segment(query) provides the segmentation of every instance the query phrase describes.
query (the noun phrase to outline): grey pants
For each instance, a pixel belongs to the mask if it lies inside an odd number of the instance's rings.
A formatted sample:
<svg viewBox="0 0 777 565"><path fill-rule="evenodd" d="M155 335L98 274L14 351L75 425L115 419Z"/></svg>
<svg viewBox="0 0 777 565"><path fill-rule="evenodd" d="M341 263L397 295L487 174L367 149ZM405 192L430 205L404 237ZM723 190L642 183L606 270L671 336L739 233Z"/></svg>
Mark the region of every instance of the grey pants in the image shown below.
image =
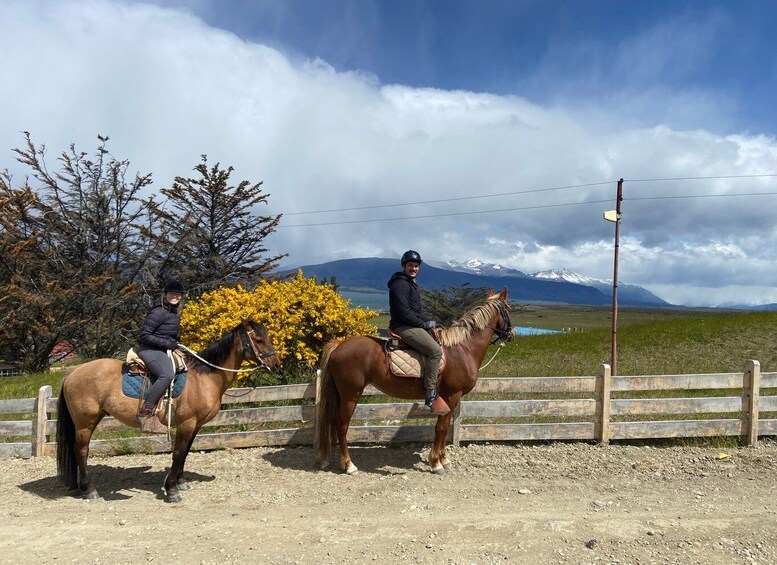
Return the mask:
<svg viewBox="0 0 777 565"><path fill-rule="evenodd" d="M401 336L404 341L425 356L422 366L422 374L424 382L424 387L428 390L436 390L438 369L442 359L442 348L425 329L406 326L402 326L392 330L396 333Z"/></svg>
<svg viewBox="0 0 777 565"><path fill-rule="evenodd" d="M175 377L175 369L166 351L154 349L145 349L141 347L137 351L138 356L142 359L150 373L149 376L152 381L152 385L145 395L144 405L151 407L155 406L158 402Z"/></svg>

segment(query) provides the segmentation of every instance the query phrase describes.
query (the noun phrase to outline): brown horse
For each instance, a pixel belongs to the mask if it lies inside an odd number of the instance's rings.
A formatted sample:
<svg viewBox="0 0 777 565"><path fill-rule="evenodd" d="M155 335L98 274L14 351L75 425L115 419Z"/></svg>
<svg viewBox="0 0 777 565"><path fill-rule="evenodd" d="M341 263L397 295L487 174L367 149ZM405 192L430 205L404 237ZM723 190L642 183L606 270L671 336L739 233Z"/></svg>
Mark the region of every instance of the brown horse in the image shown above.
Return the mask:
<svg viewBox="0 0 777 565"><path fill-rule="evenodd" d="M334 433L339 441L341 470L349 475L358 472L349 455L346 437L352 415L365 387L370 384L389 396L404 399L423 399L425 392L420 378L397 378L389 373L382 344L378 339L359 335L341 342L333 341L325 346L321 363L321 389L317 412L318 422L316 432L316 462L322 470L328 466ZM493 336L506 341L513 338L506 288L498 295L491 289L485 302L468 312L450 328L441 330L441 343L446 349L447 363L439 381L438 392L452 410L437 419L434 442L429 457L432 473L443 474L451 467L445 451L445 441L452 415L463 395L472 390L476 383L479 369Z"/></svg>
<svg viewBox="0 0 777 565"><path fill-rule="evenodd" d="M173 403L173 421L176 428L171 467L165 479L164 487L168 503L181 501L180 490L187 490L191 487L183 478L184 464L194 439L203 425L213 419L220 410L222 397L233 381L237 370L246 359L268 370L278 369L280 364L267 330L252 320L243 322L199 354L200 359L188 358L187 383L180 395ZM114 359L98 359L78 366L64 379L59 397L57 421L57 455L58 475L64 479L72 493L91 499L100 498L87 470L87 461L90 439L95 428L105 415L110 415L129 427L140 427L135 418L139 401L122 394L122 361Z"/></svg>

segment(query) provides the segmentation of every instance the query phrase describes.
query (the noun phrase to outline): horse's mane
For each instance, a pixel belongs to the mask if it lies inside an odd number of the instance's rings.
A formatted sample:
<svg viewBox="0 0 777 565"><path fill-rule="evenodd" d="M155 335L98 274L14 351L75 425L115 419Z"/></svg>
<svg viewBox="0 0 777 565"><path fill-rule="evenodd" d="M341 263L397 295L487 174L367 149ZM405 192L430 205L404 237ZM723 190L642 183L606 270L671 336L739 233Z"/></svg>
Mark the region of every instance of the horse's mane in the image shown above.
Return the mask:
<svg viewBox="0 0 777 565"><path fill-rule="evenodd" d="M440 333L440 341L443 346L453 346L458 345L469 339L474 332L485 329L492 315L499 312L499 303L498 296L493 296L466 313L450 327L442 330Z"/></svg>
<svg viewBox="0 0 777 565"><path fill-rule="evenodd" d="M198 355L213 365L220 366L232 351L235 333L240 329L241 324L238 324L235 328L225 334L217 341L198 353ZM192 369L201 369L209 366L196 358L192 358L187 361Z"/></svg>

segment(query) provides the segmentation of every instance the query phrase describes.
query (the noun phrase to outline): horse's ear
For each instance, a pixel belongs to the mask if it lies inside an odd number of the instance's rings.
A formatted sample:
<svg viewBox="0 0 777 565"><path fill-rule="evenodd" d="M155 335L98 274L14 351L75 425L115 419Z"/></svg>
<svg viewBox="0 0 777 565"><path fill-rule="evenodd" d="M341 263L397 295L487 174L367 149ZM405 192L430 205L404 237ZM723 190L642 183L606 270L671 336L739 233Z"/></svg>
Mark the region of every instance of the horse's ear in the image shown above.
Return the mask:
<svg viewBox="0 0 777 565"><path fill-rule="evenodd" d="M505 286L499 295L499 300L504 301L505 301L507 297L508 291L507 287Z"/></svg>
<svg viewBox="0 0 777 565"><path fill-rule="evenodd" d="M488 298L494 297L493 296L497 293L495 293L493 288L489 288L488 294Z"/></svg>

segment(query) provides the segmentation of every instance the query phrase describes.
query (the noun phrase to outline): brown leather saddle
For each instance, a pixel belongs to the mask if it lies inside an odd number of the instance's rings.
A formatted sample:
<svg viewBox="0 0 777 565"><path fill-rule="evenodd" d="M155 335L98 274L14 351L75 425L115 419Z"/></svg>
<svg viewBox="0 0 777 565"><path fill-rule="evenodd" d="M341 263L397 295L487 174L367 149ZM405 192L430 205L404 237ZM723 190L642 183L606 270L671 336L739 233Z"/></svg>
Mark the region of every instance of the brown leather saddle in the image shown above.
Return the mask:
<svg viewBox="0 0 777 565"><path fill-rule="evenodd" d="M424 356L402 340L399 335L389 330L389 338L380 338L383 343L383 347L389 372L395 376L405 378L422 378L422 365L424 361ZM438 373L438 379L446 365L446 350L444 346L442 348L443 354Z"/></svg>

